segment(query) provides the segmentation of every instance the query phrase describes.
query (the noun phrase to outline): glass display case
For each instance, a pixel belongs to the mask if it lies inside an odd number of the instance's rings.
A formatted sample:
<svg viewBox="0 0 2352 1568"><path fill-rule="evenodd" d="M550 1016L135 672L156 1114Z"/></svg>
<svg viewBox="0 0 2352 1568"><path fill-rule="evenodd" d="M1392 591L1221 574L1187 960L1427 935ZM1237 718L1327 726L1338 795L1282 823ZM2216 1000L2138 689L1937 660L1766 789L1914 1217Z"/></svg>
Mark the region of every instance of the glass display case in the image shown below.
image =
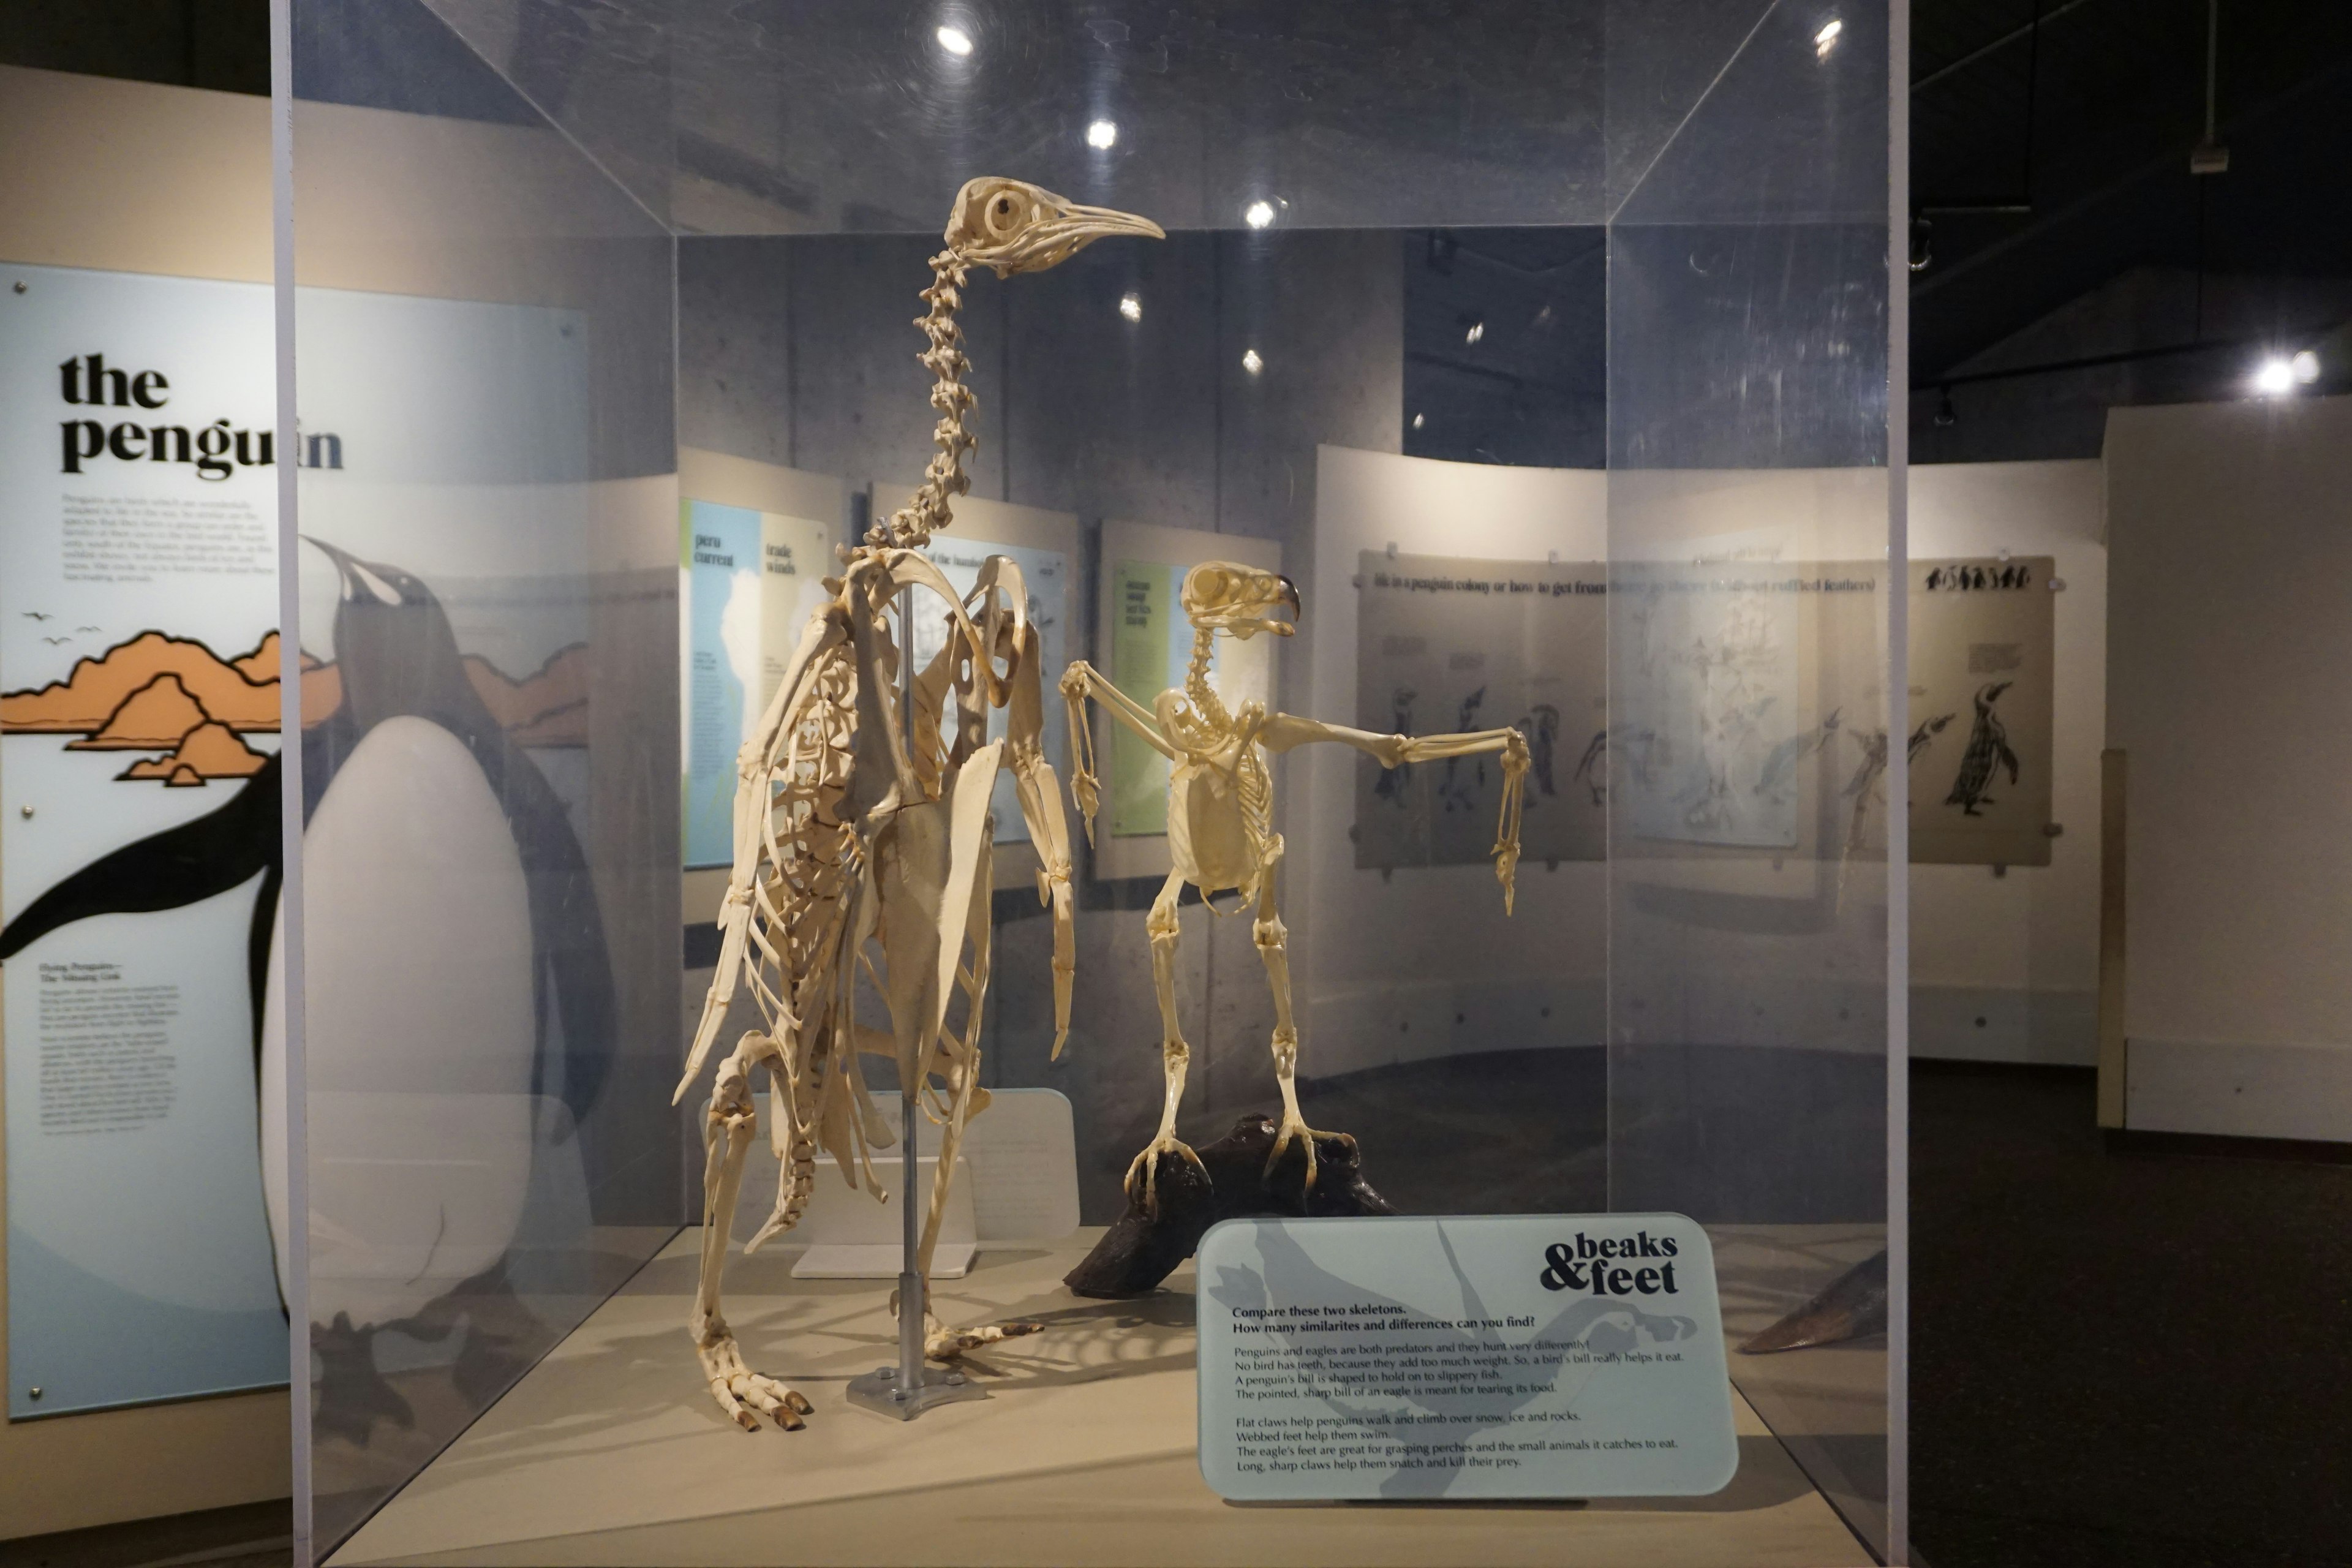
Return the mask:
<svg viewBox="0 0 2352 1568"><path fill-rule="evenodd" d="M1889 495L1889 8L1874 1L1201 8L977 1L856 6L291 0L292 375L307 426L338 432L341 462L299 471L304 830L277 943L275 1209L288 1304L313 1346L297 1462L299 1535L318 1562L1202 1562L1269 1555L1374 1561L1902 1561L1899 1164L1890 1165L1889 800L1904 794L1888 629L1906 568ZM1016 564L1044 707L992 715L988 738L1037 734L1071 858L1008 776L992 793L985 1009L961 1017L992 1104L971 1121L934 1286L943 1317L1042 1325L967 1358L986 1398L892 1423L852 1406L847 1383L892 1353L889 1266L817 1279L816 1254L895 1242L826 1158L797 1239L730 1262L725 1309L748 1362L806 1396L805 1429L743 1437L710 1394L688 1330L701 1250L711 1065L678 1082L723 952L738 783L845 555L923 484L943 412L978 436L926 554L956 594ZM1192 1150L1266 1136L1292 1057L1304 1121L1353 1137L1364 1181L1407 1215L1686 1214L1714 1239L1740 1436L1738 1477L1717 1496L1543 1509L1232 1510L1195 1468L1192 1270L1111 1300L1071 1292L1170 1101L1167 1002L1188 1048L1172 1135ZM1497 736L1456 755L1307 744L1275 754L1247 817L1259 901L1188 886L1203 828L1168 821L1170 763L1111 709L1200 680L1222 700L1368 732ZM926 288L964 183L993 174L1136 218L1052 265ZM1202 563L1269 583L1260 637L1200 634ZM734 1237L757 1231L780 1178L765 1079ZM1056 896L1076 965L1066 1041L1056 1041ZM709 1029L719 1056L763 1019L748 987ZM898 1125L896 1072L866 1056L876 1134ZM1493 860L1524 760L1512 899ZM924 672L941 634L888 615ZM1084 707L1056 689L1076 660L1100 676Z"/></svg>

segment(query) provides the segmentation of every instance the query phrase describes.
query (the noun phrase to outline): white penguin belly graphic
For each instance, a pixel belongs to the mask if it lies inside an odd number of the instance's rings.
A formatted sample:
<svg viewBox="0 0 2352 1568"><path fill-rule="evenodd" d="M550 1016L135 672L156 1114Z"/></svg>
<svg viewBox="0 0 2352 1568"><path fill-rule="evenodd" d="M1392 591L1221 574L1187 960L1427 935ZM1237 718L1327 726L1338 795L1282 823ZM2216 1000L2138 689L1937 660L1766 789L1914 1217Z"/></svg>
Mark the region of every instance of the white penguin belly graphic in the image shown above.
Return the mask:
<svg viewBox="0 0 2352 1568"><path fill-rule="evenodd" d="M512 1241L529 1185L534 1143L532 934L525 876L508 820L467 748L437 724L404 716L380 723L352 750L312 816L302 846L307 971L305 1016L311 1321L327 1323L341 1311L358 1327L403 1318L498 1259ZM287 1279L286 1108L282 929L273 934L263 1042L265 1183L281 1283Z"/></svg>

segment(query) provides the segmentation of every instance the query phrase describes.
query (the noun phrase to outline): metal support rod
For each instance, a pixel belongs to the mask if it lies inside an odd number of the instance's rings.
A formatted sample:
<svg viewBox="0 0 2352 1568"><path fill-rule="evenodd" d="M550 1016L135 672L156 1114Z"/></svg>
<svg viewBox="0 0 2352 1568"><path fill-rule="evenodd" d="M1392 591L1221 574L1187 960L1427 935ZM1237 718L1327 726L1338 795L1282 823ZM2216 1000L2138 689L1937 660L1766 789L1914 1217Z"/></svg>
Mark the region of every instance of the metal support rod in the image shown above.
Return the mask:
<svg viewBox="0 0 2352 1568"><path fill-rule="evenodd" d="M919 1097L911 1089L902 1092L902 1165L901 1192L902 1269L899 1275L898 1387L909 1394L922 1385L927 1306L924 1280L918 1265L918 1130L920 1119Z"/></svg>
<svg viewBox="0 0 2352 1568"><path fill-rule="evenodd" d="M901 1268L898 1277L898 1352L896 1363L851 1378L846 1391L849 1403L896 1420L912 1420L937 1405L988 1398L987 1392L960 1371L929 1368L925 1352L929 1316L926 1282L919 1267L919 1204L928 1213L928 1194L919 1193L921 1077L901 1084ZM902 733L910 737L914 730L914 591L910 587L898 597L898 679Z"/></svg>
<svg viewBox="0 0 2352 1568"><path fill-rule="evenodd" d="M924 1327L927 1302L918 1258L919 1235L916 1218L919 1168L919 1083L901 1083L902 1157L901 1200L902 1263L899 1279L899 1387L909 1397L922 1385ZM915 731L913 675L915 658L914 592L911 586L901 591L898 602L900 729L909 745Z"/></svg>

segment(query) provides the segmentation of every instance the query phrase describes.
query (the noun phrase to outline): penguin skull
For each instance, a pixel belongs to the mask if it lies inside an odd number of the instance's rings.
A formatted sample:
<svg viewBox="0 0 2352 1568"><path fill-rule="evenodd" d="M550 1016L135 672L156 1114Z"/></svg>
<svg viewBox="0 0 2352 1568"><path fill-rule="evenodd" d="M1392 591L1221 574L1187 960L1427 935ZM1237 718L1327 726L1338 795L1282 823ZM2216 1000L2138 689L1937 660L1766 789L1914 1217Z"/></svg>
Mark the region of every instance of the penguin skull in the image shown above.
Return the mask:
<svg viewBox="0 0 2352 1568"><path fill-rule="evenodd" d="M1225 631L1244 639L1262 631L1283 637L1293 636L1301 604L1296 587L1286 575L1232 563L1208 562L1193 566L1185 577L1180 597L1189 618L1195 628ZM1286 619L1272 619L1272 611L1286 606L1290 614Z"/></svg>
<svg viewBox="0 0 2352 1568"><path fill-rule="evenodd" d="M957 196L943 237L948 248L965 265L989 267L1001 278L1053 268L1097 238L1120 235L1164 238L1164 231L1146 218L1112 209L1081 205L1032 184L1006 177L990 176L968 181Z"/></svg>

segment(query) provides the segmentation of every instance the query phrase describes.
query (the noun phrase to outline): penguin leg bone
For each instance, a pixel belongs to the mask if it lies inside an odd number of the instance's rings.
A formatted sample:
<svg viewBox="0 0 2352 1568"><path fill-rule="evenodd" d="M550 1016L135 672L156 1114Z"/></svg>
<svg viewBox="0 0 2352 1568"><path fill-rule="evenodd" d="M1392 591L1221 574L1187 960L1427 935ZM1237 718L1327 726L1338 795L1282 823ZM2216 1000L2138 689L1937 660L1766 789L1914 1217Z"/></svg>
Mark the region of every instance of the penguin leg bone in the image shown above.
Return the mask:
<svg viewBox="0 0 2352 1568"><path fill-rule="evenodd" d="M810 1408L806 1400L791 1388L749 1370L720 1310L721 1280L746 1153L756 1131L756 1113L750 1089L749 1068L770 1047L764 1037L749 1032L719 1068L705 1129L706 1163L700 1272L688 1325L711 1394L728 1418L749 1430L756 1430L759 1413L788 1430L800 1428Z"/></svg>

